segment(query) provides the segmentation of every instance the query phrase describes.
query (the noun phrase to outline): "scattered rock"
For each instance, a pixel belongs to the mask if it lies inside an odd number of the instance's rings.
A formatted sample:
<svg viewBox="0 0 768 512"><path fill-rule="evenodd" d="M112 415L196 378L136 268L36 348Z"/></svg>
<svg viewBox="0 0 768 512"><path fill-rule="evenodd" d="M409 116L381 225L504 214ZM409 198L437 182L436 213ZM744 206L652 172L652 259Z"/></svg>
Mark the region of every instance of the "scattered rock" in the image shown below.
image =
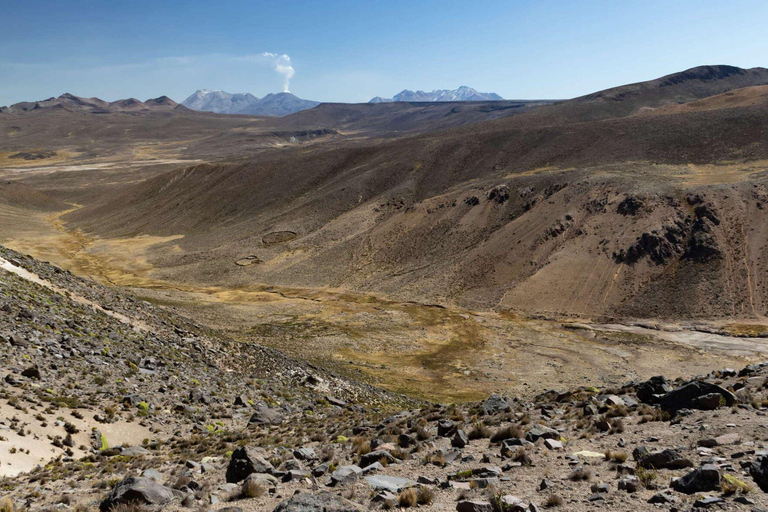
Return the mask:
<svg viewBox="0 0 768 512"><path fill-rule="evenodd" d="M469 440L467 435L462 429L458 429L455 434L451 441L451 446L458 448L462 448L469 444Z"/></svg>
<svg viewBox="0 0 768 512"><path fill-rule="evenodd" d="M365 476L364 479L373 489L378 491L382 490L389 491L393 493L398 493L407 488L417 486L418 482L404 478L380 475L375 475L371 476Z"/></svg>
<svg viewBox="0 0 768 512"><path fill-rule="evenodd" d="M484 402L482 406L482 410L484 415L491 415L504 412L507 412L511 410L509 403L501 396L497 394L493 394Z"/></svg>
<svg viewBox="0 0 768 512"><path fill-rule="evenodd" d="M721 476L719 468L712 464L706 464L701 467L694 470L682 477L673 481L671 485L673 489L683 493L690 494L717 490L720 488Z"/></svg>
<svg viewBox="0 0 768 512"><path fill-rule="evenodd" d="M141 477L128 477L119 483L101 503L99 508L103 512L105 512L118 505L125 505L137 503L147 505L156 505L163 506L175 499L184 497L184 493L164 486L149 478Z"/></svg>
<svg viewBox="0 0 768 512"><path fill-rule="evenodd" d="M332 485L336 485L349 483L357 481L362 474L362 469L356 465L349 465L345 466L342 466L335 470L331 475L331 479Z"/></svg>
<svg viewBox="0 0 768 512"><path fill-rule="evenodd" d="M688 459L682 456L678 451L671 449L667 449L660 451L647 453L638 460L638 466L648 469L680 469L692 467L693 463Z"/></svg>
<svg viewBox="0 0 768 512"><path fill-rule="evenodd" d="M328 492L321 492L314 494L310 494L301 492L295 495L289 499L282 502L274 509L274 512L366 512L366 508L349 500L340 497Z"/></svg>
<svg viewBox="0 0 768 512"><path fill-rule="evenodd" d="M659 404L663 410L675 413L683 409L695 409L699 406L706 406L710 405L711 394L719 394L723 399L717 398L718 404L730 406L736 403L737 399L731 392L717 385L698 380L687 383L683 386L672 391L659 398ZM701 398L710 395L706 400Z"/></svg>
<svg viewBox="0 0 768 512"><path fill-rule="evenodd" d="M277 409L268 407L266 404L260 403L255 406L255 410L248 422L249 425L280 425L283 421L283 414Z"/></svg>
<svg viewBox="0 0 768 512"><path fill-rule="evenodd" d="M493 512L493 508L491 503L483 501L471 500L464 500L458 502L456 508L457 512Z"/></svg>

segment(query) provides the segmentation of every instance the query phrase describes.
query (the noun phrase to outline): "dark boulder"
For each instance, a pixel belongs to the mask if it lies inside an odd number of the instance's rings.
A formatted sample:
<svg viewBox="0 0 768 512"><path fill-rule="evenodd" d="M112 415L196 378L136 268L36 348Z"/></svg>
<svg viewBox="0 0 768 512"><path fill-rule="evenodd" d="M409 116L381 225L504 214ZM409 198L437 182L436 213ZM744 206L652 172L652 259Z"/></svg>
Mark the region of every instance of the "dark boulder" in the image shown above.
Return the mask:
<svg viewBox="0 0 768 512"><path fill-rule="evenodd" d="M490 502L474 500L465 500L457 502L456 512L493 512L493 507Z"/></svg>
<svg viewBox="0 0 768 512"><path fill-rule="evenodd" d="M336 485L356 482L363 472L359 466L355 465L348 465L346 466L342 466L335 470L331 475L331 481L332 485Z"/></svg>
<svg viewBox="0 0 768 512"><path fill-rule="evenodd" d="M666 449L662 451L648 453L642 456L638 461L638 465L643 468L650 469L680 469L692 467L693 463L688 459L682 456L678 451L670 449Z"/></svg>
<svg viewBox="0 0 768 512"><path fill-rule="evenodd" d="M469 444L469 440L467 434L463 430L459 429L453 437L451 441L451 445L456 448L462 448Z"/></svg>
<svg viewBox="0 0 768 512"><path fill-rule="evenodd" d="M226 481L229 483L238 483L244 480L252 473L271 473L275 470L271 463L266 460L257 449L250 447L241 447L234 451L230 460L226 473Z"/></svg>
<svg viewBox="0 0 768 512"><path fill-rule="evenodd" d="M659 402L660 407L664 410L674 413L682 409L695 409L702 405L708 405L710 399L697 400L707 395L716 394L721 395L722 401L718 400L722 405L733 406L737 401L735 395L729 391L717 385L702 381L692 381L660 397Z"/></svg>
<svg viewBox="0 0 768 512"><path fill-rule="evenodd" d="M714 410L721 406L721 405L725 405L725 400L721 394L717 393L708 393L708 394L695 398L691 402L691 406L696 409L703 410Z"/></svg>
<svg viewBox="0 0 768 512"><path fill-rule="evenodd" d="M457 428L456 424L452 420L446 419L438 421L437 428L438 426L438 436L443 437L449 437L456 433Z"/></svg>
<svg viewBox="0 0 768 512"><path fill-rule="evenodd" d="M644 382L637 385L636 392L637 398L642 402L648 404L655 404L661 396L666 394L673 390L673 388L664 376L655 376Z"/></svg>
<svg viewBox="0 0 768 512"><path fill-rule="evenodd" d="M671 485L677 491L688 494L718 490L720 489L721 475L719 468L713 464L706 464L701 467L694 470L682 477L673 481Z"/></svg>
<svg viewBox="0 0 768 512"><path fill-rule="evenodd" d="M556 430L552 428L541 425L534 425L526 434L525 439L531 442L535 443L539 439L554 439L556 440L561 438L561 434Z"/></svg>
<svg viewBox="0 0 768 512"><path fill-rule="evenodd" d="M21 375L28 378L36 380L40 380L41 376L40 371L37 365L25 369L21 373Z"/></svg>
<svg viewBox="0 0 768 512"><path fill-rule="evenodd" d="M750 475L761 490L768 493L768 457L762 456L757 461L752 463L749 467L749 471Z"/></svg>
<svg viewBox="0 0 768 512"><path fill-rule="evenodd" d="M103 512L110 511L114 506L132 504L155 505L161 506L167 504L176 498L184 498L184 493L164 486L149 478L141 477L129 477L120 482L101 503L99 508Z"/></svg>

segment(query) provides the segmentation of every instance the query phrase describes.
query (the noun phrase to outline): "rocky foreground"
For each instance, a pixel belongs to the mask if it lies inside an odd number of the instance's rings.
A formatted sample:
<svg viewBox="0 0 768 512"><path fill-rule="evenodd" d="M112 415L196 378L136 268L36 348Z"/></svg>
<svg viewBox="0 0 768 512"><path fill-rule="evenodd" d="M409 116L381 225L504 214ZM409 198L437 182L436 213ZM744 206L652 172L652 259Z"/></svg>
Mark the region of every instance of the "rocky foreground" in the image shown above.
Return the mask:
<svg viewBox="0 0 768 512"><path fill-rule="evenodd" d="M456 510L462 512L608 509L613 510L768 510L768 458L766 420L768 364L720 370L685 381L657 377L611 389L582 388L545 392L530 401L494 395L479 403L444 405L418 402L349 381L261 346L238 344L158 305L149 304L2 248L0 257L40 278L40 283L0 269L0 336L3 384L0 390L0 510L140 510L347 511L417 507L423 510Z"/></svg>

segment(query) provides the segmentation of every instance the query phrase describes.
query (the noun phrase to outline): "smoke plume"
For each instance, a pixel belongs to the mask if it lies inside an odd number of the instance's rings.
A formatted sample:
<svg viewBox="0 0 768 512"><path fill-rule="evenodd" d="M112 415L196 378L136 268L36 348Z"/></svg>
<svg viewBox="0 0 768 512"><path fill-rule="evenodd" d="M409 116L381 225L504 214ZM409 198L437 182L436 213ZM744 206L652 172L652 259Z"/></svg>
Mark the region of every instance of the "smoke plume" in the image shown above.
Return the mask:
<svg viewBox="0 0 768 512"><path fill-rule="evenodd" d="M283 76L283 92L289 92L290 81L294 75L295 71L291 64L289 55L283 54L277 54L263 51L262 56L266 57L272 60L274 64L274 68L276 72Z"/></svg>

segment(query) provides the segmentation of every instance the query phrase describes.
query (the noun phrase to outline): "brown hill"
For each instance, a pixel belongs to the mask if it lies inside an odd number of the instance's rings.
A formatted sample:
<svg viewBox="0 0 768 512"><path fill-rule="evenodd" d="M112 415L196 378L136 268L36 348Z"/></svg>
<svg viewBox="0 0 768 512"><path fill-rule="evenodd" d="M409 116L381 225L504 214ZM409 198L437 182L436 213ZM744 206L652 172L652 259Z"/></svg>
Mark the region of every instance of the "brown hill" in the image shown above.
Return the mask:
<svg viewBox="0 0 768 512"><path fill-rule="evenodd" d="M764 105L768 102L768 86L753 86L726 92L721 94L679 105L671 105L656 109L645 109L639 112L638 115L660 115L676 113L697 112L730 108L737 108Z"/></svg>
<svg viewBox="0 0 768 512"><path fill-rule="evenodd" d="M299 127L312 126L329 127L346 132L385 135L434 131L490 120L503 118L522 113L555 102L551 100L529 100L525 101L462 102L396 102L369 104L324 103L314 108L284 117L275 123L282 127L295 129Z"/></svg>
<svg viewBox="0 0 768 512"><path fill-rule="evenodd" d="M743 69L731 66L715 65L713 66L700 66L652 80L611 88L541 109L530 115L540 123L579 122L628 116L641 110L685 103L741 88L768 84L768 69L764 68Z"/></svg>
<svg viewBox="0 0 768 512"><path fill-rule="evenodd" d="M676 113L663 116L635 116L576 123L549 124L537 113L560 105L546 107L506 119L382 143L377 141L329 149L285 150L239 164L197 166L169 173L108 197L67 217L72 224L101 235L184 234L180 253L158 251L154 261L167 278L234 284L262 282L304 286L339 286L431 301L440 300L480 308L494 307L563 314L619 316L710 317L756 317L767 313L765 252L768 226L759 212L768 202L767 177L756 160L768 158L764 135L768 129L768 106L760 105ZM253 253L264 263L243 268L232 263ZM265 236L278 232L292 233L282 244L265 243ZM658 94L651 88L649 104L656 104ZM568 103L582 105L583 98Z"/></svg>
<svg viewBox="0 0 768 512"><path fill-rule="evenodd" d="M3 113L23 113L44 110L63 110L71 112L101 113L116 112L130 112L152 110L167 110L176 108L178 104L169 98L165 96L143 102L134 98L123 99L111 102L107 102L98 98L85 98L76 96L69 93L65 93L57 98L50 98L46 100L33 102L21 102L4 108Z"/></svg>

